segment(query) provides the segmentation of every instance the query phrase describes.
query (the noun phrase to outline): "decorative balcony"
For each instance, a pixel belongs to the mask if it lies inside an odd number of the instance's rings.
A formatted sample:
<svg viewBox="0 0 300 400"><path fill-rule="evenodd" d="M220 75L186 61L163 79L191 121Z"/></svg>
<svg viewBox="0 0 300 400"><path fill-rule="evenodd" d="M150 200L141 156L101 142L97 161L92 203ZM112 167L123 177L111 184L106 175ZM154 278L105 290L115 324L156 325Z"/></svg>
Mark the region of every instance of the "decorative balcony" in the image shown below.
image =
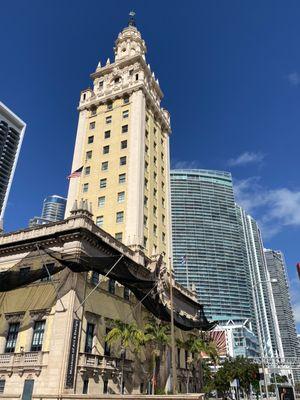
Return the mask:
<svg viewBox="0 0 300 400"><path fill-rule="evenodd" d="M7 373L11 375L13 372L17 372L21 377L24 372L30 371L35 373L36 375L40 374L42 367L47 366L48 360L48 352L24 352L22 353L10 353L0 354L0 373Z"/></svg>
<svg viewBox="0 0 300 400"><path fill-rule="evenodd" d="M121 358L85 353L79 353L79 359L78 366L80 373L84 373L89 371L95 374L102 374L110 372L113 375L118 374L123 369L124 372L131 373L133 370L132 366L133 362L132 360L125 359L123 365L123 361Z"/></svg>

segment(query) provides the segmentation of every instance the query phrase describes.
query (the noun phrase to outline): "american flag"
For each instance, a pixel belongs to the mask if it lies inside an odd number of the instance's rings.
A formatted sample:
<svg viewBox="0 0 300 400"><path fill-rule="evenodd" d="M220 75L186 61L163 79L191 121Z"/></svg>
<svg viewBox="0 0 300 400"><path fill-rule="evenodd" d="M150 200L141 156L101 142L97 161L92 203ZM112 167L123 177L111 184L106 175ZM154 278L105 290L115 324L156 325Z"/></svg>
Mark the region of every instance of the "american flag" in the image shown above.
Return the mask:
<svg viewBox="0 0 300 400"><path fill-rule="evenodd" d="M70 174L67 178L68 179L74 178L76 177L80 177L83 169L83 166L81 167Z"/></svg>

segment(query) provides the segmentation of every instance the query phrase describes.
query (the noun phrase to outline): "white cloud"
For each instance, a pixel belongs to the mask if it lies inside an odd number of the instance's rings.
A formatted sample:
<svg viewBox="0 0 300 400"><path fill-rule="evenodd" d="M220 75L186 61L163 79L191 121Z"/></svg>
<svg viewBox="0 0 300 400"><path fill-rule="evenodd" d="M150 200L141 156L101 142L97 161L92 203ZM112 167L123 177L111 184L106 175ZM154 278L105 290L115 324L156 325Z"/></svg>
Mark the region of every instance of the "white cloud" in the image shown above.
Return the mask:
<svg viewBox="0 0 300 400"><path fill-rule="evenodd" d="M259 181L259 177L252 177L247 179L235 182L234 188L235 192L236 202L244 208L248 212L257 218L265 237L272 237L277 233L285 226L300 226L300 191L294 190L294 191L287 188L269 189L263 187Z"/></svg>
<svg viewBox="0 0 300 400"><path fill-rule="evenodd" d="M197 160L185 161L175 160L172 164L172 169L195 169L199 168L199 164Z"/></svg>
<svg viewBox="0 0 300 400"><path fill-rule="evenodd" d="M300 83L300 76L298 72L293 72L289 74L288 73L287 78L289 82L292 86L298 86Z"/></svg>
<svg viewBox="0 0 300 400"><path fill-rule="evenodd" d="M259 164L262 162L265 156L261 153L260 152L254 153L256 152L250 152L246 151L238 156L239 157L229 159L228 161L228 165L231 166L240 166L250 164L252 163Z"/></svg>

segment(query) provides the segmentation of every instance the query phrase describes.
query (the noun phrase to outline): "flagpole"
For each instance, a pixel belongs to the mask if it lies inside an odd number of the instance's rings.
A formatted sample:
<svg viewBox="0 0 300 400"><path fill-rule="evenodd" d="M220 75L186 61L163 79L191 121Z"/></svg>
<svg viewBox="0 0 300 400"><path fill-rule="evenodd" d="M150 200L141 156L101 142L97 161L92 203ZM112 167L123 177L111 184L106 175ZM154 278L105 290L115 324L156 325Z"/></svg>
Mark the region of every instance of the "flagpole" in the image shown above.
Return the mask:
<svg viewBox="0 0 300 400"><path fill-rule="evenodd" d="M169 264L170 286L170 292L171 322L171 339L172 367L172 393L175 394L177 393L177 369L175 355L175 339L174 324L173 293L173 276L172 265L171 256L169 259Z"/></svg>

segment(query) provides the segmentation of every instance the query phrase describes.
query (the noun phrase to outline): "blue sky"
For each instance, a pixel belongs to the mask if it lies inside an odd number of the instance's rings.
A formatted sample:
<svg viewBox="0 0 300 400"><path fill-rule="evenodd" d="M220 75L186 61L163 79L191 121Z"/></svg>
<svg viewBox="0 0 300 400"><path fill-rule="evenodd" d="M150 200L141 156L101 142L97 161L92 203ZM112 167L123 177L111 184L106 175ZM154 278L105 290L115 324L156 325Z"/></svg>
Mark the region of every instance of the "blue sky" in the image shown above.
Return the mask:
<svg viewBox="0 0 300 400"><path fill-rule="evenodd" d="M137 13L137 24L148 46L148 59L165 93L164 106L170 110L172 119L171 156L173 166L227 170L232 171L236 186L237 198L261 223L265 239L265 246L282 250L286 257L298 325L300 331L300 286L296 276L295 265L299 260L300 210L299 155L300 139L300 56L299 47L300 25L300 7L298 1L214 1L120 1L100 2L96 0L31 0L26 2L19 0L1 3L1 40L0 99L27 122L27 129L5 217L5 229L9 231L27 226L29 218L40 214L43 198L49 194L67 195L67 176L70 171L77 121L77 107L80 91L90 85L89 74L94 71L99 60L103 62L112 55L113 43L118 33L126 24L129 10L134 9Z"/></svg>

